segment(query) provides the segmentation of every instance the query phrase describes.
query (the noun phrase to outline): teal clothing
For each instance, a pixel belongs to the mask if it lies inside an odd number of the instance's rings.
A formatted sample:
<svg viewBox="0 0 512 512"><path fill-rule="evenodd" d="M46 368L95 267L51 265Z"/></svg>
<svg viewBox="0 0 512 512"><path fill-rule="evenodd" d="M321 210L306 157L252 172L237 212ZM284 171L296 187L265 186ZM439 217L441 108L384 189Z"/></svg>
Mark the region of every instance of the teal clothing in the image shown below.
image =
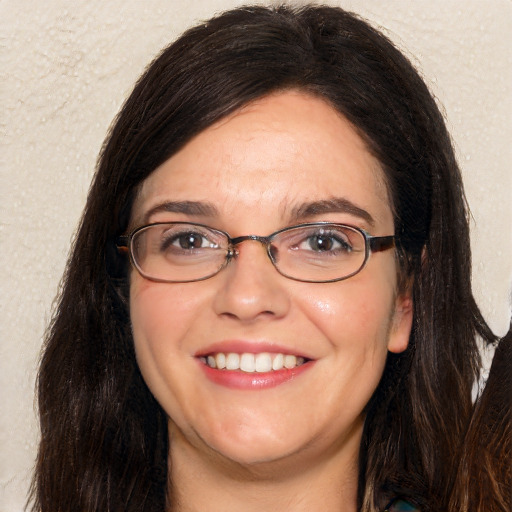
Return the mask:
<svg viewBox="0 0 512 512"><path fill-rule="evenodd" d="M386 508L385 512L419 512L419 510L409 503L403 500L399 499L394 501Z"/></svg>

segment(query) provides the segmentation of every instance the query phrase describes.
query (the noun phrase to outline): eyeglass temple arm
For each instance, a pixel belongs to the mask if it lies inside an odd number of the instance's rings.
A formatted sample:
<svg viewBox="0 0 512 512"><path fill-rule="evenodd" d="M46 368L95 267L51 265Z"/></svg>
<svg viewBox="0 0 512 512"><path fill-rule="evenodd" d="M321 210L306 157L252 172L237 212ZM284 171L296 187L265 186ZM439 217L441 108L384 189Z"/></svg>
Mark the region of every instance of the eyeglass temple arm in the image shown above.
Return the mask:
<svg viewBox="0 0 512 512"><path fill-rule="evenodd" d="M395 245L395 238L394 234L389 236L377 237L373 237L369 238L369 244L371 252L376 252L384 250L391 248Z"/></svg>
<svg viewBox="0 0 512 512"><path fill-rule="evenodd" d="M128 251L129 236L125 235L122 235L117 237L115 242L118 252L121 253L126 254Z"/></svg>

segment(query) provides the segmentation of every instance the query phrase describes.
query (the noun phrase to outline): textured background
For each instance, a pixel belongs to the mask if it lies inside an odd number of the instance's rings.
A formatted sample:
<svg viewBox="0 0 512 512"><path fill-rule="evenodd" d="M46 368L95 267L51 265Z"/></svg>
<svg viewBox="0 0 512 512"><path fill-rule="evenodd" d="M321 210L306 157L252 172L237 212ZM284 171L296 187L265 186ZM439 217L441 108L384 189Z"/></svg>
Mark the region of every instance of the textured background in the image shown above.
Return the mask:
<svg viewBox="0 0 512 512"><path fill-rule="evenodd" d="M0 199L0 302L2 318L0 340L0 512L22 511L37 444L37 426L33 394L35 374L43 330L48 321L72 236L77 224L104 134L130 88L149 60L184 29L216 12L243 2L231 0L96 0L82 1L44 0L0 0L0 78L1 82L0 151L1 176ZM474 285L477 298L486 318L498 333L505 332L510 314L510 295L512 280L512 149L512 61L512 2L508 0L434 0L413 2L409 0L341 0L336 3L361 14L383 29L414 61L443 106L462 167L473 217Z"/></svg>

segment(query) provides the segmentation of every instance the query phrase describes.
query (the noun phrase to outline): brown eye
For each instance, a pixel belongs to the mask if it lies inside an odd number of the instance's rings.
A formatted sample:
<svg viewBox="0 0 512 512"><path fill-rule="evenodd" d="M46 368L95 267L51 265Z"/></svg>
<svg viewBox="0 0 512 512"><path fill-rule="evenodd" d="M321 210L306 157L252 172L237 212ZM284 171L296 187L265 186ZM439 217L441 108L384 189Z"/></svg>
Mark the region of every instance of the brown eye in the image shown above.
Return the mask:
<svg viewBox="0 0 512 512"><path fill-rule="evenodd" d="M333 241L331 237L318 235L320 236L311 237L309 240L309 244L312 250L317 251L327 251L333 248Z"/></svg>
<svg viewBox="0 0 512 512"><path fill-rule="evenodd" d="M197 233L187 233L179 236L177 241L182 249L195 249L203 247L203 236Z"/></svg>
<svg viewBox="0 0 512 512"><path fill-rule="evenodd" d="M320 233L312 235L307 238L307 244L310 250L317 252L340 251L349 252L353 249L348 242L347 242L341 234L337 235L333 233Z"/></svg>

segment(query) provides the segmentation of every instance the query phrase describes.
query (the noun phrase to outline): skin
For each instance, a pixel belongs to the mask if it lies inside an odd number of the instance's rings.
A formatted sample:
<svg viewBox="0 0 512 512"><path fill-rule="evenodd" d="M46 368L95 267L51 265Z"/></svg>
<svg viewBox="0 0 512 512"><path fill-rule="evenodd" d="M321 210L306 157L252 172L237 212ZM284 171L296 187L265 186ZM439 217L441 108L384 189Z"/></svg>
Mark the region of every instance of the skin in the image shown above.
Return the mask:
<svg viewBox="0 0 512 512"><path fill-rule="evenodd" d="M363 271L348 280L332 283L302 283L285 278L276 271L259 243L245 242L239 246L239 256L215 277L199 282L176 284L151 282L133 270L131 276L130 305L137 360L147 384L169 417L171 505L180 511L273 510L313 511L356 510L357 460L364 419L363 411L383 372L387 351L398 352L406 349L411 328L412 306L409 294L397 294L396 263L393 250L373 253ZM395 233L382 170L352 126L324 101L294 90L262 98L202 132L151 174L141 186L133 208L131 227L158 221L193 221L226 231L233 237L250 234L265 235L299 222L328 221L356 225L379 237ZM314 360L308 369L289 382L264 390L234 390L207 380L196 354L211 344L228 340L277 344ZM374 222L348 211L309 212L306 217L296 218L297 206L310 201L330 200L335 196L347 199L370 214ZM189 213L149 211L165 201L196 201L210 204L216 211Z"/></svg>

